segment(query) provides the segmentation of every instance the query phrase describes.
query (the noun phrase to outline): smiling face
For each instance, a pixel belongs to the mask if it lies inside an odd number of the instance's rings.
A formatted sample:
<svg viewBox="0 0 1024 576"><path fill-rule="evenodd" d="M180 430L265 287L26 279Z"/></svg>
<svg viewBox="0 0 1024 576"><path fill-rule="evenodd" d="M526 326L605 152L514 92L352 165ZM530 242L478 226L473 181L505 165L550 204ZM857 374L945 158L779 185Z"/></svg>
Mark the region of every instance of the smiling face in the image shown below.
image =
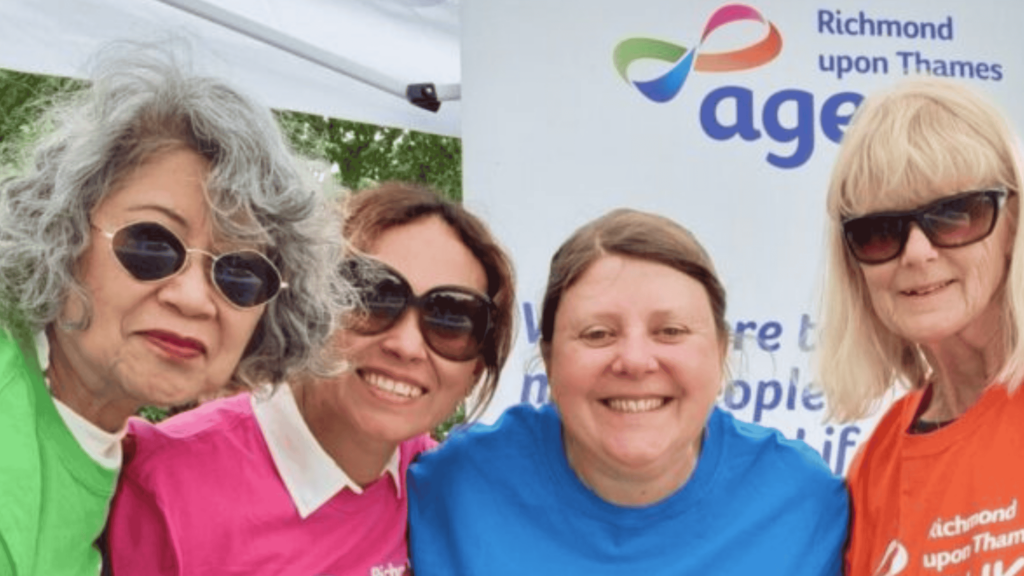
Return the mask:
<svg viewBox="0 0 1024 576"><path fill-rule="evenodd" d="M633 477L640 475L680 475L683 482L693 468L704 426L721 385L725 343L718 333L707 292L699 281L673 268L656 262L607 254L594 262L564 293L557 310L551 342L544 352L553 398L561 414L568 459L584 480L595 475Z"/></svg>
<svg viewBox="0 0 1024 576"><path fill-rule="evenodd" d="M442 358L428 347L418 325L418 311L410 308L405 310L395 325L380 334L361 335L342 328L335 339L353 368L337 379L313 384L315 400L329 406L329 410L341 416L350 432L368 441L395 444L430 430L452 413L457 405L469 392L483 370L483 361L479 358L458 362ZM488 285L484 268L451 227L438 217L430 216L384 230L367 252L407 278L414 294L420 295L438 286L460 286L485 294Z"/></svg>
<svg viewBox="0 0 1024 576"><path fill-rule="evenodd" d="M130 406L146 404L170 405L183 403L227 384L265 308L236 309L223 298L209 280L210 259L194 254L182 273L167 279L144 283L134 278L119 264L111 248L111 241L100 230L113 231L128 223L143 221L158 223L176 234L187 246L219 254L226 249L214 242L204 186L208 169L206 161L193 152L179 148L159 154L127 176L91 213L92 239L79 262L78 275L93 305L92 321L86 330L51 330L52 377L77 380L94 396ZM64 306L63 317L78 318L82 304L72 296Z"/></svg>
<svg viewBox="0 0 1024 576"><path fill-rule="evenodd" d="M986 342L999 332L1003 303L1002 295L1016 225L1006 215L1016 213L1016 197L1011 197L997 218L996 227L989 236L978 242L957 248L938 248L933 246L917 226L913 225L904 251L896 259L877 265L860 265L874 311L882 323L894 333L915 343L936 344L947 338L960 337L976 343Z"/></svg>

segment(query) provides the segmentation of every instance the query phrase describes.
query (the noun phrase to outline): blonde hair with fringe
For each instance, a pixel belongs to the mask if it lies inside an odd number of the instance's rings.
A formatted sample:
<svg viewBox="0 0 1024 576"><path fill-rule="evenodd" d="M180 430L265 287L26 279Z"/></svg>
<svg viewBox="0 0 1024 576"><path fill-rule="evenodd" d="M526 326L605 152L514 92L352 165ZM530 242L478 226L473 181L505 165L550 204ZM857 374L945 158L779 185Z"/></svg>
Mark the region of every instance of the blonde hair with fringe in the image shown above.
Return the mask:
<svg viewBox="0 0 1024 576"><path fill-rule="evenodd" d="M874 310L859 263L847 251L843 238L842 219L880 210L907 209L956 192L1001 186L1018 193L1022 190L1022 162L1019 142L1000 111L990 102L962 84L939 78L916 78L903 81L891 89L870 96L861 104L844 136L832 173L827 196L828 228L827 260L817 363L817 381L827 395L830 417L843 422L865 417L877 407L878 401L900 381L914 388L923 386L932 370L917 345L886 328ZM1008 355L994 380L1015 389L1024 375L1024 344L1019 337L1024 325L1024 237L1014 231L1013 251L1002 296L1006 300L1000 328ZM1004 215L1017 227L1020 201L1006 205L1017 209Z"/></svg>

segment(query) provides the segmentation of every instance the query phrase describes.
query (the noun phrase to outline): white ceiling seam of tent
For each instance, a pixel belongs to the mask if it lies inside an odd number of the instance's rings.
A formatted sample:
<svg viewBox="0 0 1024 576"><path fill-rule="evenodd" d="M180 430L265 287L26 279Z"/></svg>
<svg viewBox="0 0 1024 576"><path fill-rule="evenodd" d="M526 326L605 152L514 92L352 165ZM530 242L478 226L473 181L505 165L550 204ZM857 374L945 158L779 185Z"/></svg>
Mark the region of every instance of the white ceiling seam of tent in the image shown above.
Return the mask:
<svg viewBox="0 0 1024 576"><path fill-rule="evenodd" d="M460 107L459 0L180 0L82 0L72 3L61 0L16 0L0 4L0 67L37 73L82 77L90 55L103 44L115 40L150 41L155 38L182 37L191 45L197 71L225 78L272 107L451 136L460 135ZM313 53L300 56L171 4L188 4L194 11L205 8L231 20L239 27L251 25L255 30L270 31L278 43ZM409 105L410 84L426 98L442 104L436 113ZM356 79L335 70L346 66L355 71Z"/></svg>

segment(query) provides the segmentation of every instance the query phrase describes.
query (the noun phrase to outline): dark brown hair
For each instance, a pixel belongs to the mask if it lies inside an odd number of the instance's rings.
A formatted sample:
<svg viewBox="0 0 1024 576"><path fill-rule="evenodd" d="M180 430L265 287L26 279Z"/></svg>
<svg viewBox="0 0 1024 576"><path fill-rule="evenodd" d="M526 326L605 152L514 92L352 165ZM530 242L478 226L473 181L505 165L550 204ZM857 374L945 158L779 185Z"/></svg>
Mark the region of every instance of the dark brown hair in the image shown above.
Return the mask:
<svg viewBox="0 0 1024 576"><path fill-rule="evenodd" d="M616 209L582 226L560 246L552 258L548 282L543 300L541 320L541 344L543 356L547 357L553 336L556 314L563 295L586 271L591 265L603 256L612 254L660 263L682 272L700 282L707 292L720 341L724 344L728 339L728 326L725 319L726 298L725 291L717 277L711 259L692 233L671 219L659 215L628 209Z"/></svg>
<svg viewBox="0 0 1024 576"><path fill-rule="evenodd" d="M347 202L345 208L344 235L353 249L367 251L387 229L432 216L438 216L457 233L464 244L484 268L487 279L487 294L495 305L494 324L482 351L486 374L477 393L478 401L469 416L478 416L487 407L496 390L500 373L511 351L514 327L513 323L515 299L514 288L514 272L510 259L483 222L460 205L442 198L438 193L425 187L399 182L386 182L375 188L356 193Z"/></svg>

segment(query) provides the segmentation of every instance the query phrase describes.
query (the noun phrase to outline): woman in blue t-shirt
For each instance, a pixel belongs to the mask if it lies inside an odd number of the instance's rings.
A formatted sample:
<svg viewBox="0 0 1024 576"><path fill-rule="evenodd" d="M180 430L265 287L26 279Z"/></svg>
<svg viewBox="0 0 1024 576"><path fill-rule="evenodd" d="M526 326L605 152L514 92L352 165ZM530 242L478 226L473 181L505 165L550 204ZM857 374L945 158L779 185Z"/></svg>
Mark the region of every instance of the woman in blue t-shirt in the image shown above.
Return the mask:
<svg viewBox="0 0 1024 576"><path fill-rule="evenodd" d="M686 229L661 216L625 209L609 213L577 230L553 256L541 319L541 348L554 404L537 408L525 404L508 410L496 424L452 436L437 452L425 454L410 469L410 554L417 576L440 574L734 574L839 575L847 522L847 498L842 482L809 447L764 427L737 421L714 405L721 388L729 336L725 316L725 292L704 249Z"/></svg>

